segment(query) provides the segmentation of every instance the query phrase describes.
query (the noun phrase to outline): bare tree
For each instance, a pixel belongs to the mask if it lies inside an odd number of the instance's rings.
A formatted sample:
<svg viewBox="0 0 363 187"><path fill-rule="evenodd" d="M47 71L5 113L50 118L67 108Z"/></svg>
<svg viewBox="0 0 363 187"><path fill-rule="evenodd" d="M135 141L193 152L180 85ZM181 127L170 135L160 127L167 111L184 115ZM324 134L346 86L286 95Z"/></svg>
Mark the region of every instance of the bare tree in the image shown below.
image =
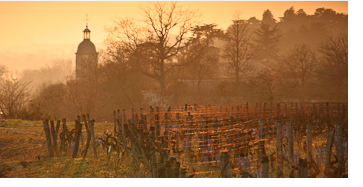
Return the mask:
<svg viewBox="0 0 363 187"><path fill-rule="evenodd" d="M66 117L66 113L67 109L69 110L70 105L66 101L66 88L65 84L61 83L58 83L54 84L45 84L40 88L38 92L34 97L31 102L31 104L38 106L39 106L41 112L49 119L59 119L63 117Z"/></svg>
<svg viewBox="0 0 363 187"><path fill-rule="evenodd" d="M180 51L184 43L187 34L190 30L195 18L195 13L192 11L178 7L176 2L155 2L150 6L142 9L144 14L145 19L142 26L138 26L138 24L131 20L121 20L117 22L115 27L109 30L110 36L110 42L115 46L118 42L118 46L122 47L126 52L138 58L130 58L132 65L138 65L138 69L145 75L159 82L162 94L166 93L167 83L166 84L167 76L173 65L172 60Z"/></svg>
<svg viewBox="0 0 363 187"><path fill-rule="evenodd" d="M27 87L29 83L23 83L18 80L14 78L12 78L8 79L0 80L0 110L2 114L5 119L12 118L16 118L20 117L20 112L24 109L25 105L29 98L29 92L28 87Z"/></svg>
<svg viewBox="0 0 363 187"><path fill-rule="evenodd" d="M282 60L282 65L280 70L282 74L281 78L283 82L288 83L287 85L295 84L298 88L298 92L300 93L300 99L303 103L305 101L306 91L306 87L308 82L312 78L313 72L316 69L317 63L315 52L306 45L298 45L288 53Z"/></svg>
<svg viewBox="0 0 363 187"><path fill-rule="evenodd" d="M328 86L324 89L331 89L333 95L337 96L336 101L347 101L348 91L348 35L340 35L336 37L329 37L328 40L323 43L320 48L319 52L322 58L322 62L319 68L318 72L318 76L323 86Z"/></svg>
<svg viewBox="0 0 363 187"><path fill-rule="evenodd" d="M239 16L237 15L235 20L233 20L233 24L228 28L226 35L226 39L227 43L224 51L227 59L228 59L228 65L227 69L234 74L234 78L236 82L238 82L242 73L244 73L249 70L249 66L248 61L252 56L252 48L251 41L252 35L248 31L248 23L244 20L239 19Z"/></svg>

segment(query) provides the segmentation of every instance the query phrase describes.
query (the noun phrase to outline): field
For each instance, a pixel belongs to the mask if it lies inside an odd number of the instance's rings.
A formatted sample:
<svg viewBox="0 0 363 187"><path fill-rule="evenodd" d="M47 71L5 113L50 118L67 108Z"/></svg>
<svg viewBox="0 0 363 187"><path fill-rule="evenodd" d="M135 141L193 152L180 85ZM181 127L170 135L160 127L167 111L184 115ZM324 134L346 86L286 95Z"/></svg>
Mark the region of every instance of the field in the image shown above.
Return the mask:
<svg viewBox="0 0 363 187"><path fill-rule="evenodd" d="M102 152L102 147L98 148L101 154L97 160L91 157L85 159L79 158L74 159L69 156L59 157L48 157L47 147L42 122L40 121L3 120L0 123L0 177L25 177L27 178L62 177L142 177L139 175L130 173L128 167L132 167L126 159L123 163L123 167L119 167L115 170L115 162L111 161L107 162L106 152ZM96 125L97 135L102 135L103 129L112 128L113 124L100 123Z"/></svg>
<svg viewBox="0 0 363 187"><path fill-rule="evenodd" d="M63 152L57 148L59 154L55 156L49 156L49 148L47 144L43 121L2 120L0 124L0 177L61 177L90 177L94 178L115 177L137 178L142 177L193 177L197 178L212 177L319 177L343 177L348 175L347 161L347 137L345 133L347 118L344 118L345 108L330 107L330 113L327 108L306 106L302 108L293 105L280 109L280 105L267 109L266 104L262 107L256 104L253 109L243 106L188 107L160 108L152 109L148 112L137 112L133 110L115 113L113 122L98 122L94 124L94 132L97 154L97 159L91 147L88 151L87 156L83 158L87 140L89 120L82 124L78 121L79 125L85 126L80 134L78 142L76 134L70 142L75 142L79 144L78 156L71 158L75 151L71 144L67 144L66 148ZM171 158L176 158L178 165L171 169L167 167L170 162ZM75 122L66 122L67 129L77 129ZM331 113L344 115L339 121ZM221 154L228 155L226 161ZM329 143L329 138L337 141ZM300 172L305 167L306 172ZM266 156L267 162L262 161ZM58 141L60 145L61 134ZM310 151L311 158L307 156ZM342 127L336 125L341 123ZM331 130L337 128L341 130Z"/></svg>

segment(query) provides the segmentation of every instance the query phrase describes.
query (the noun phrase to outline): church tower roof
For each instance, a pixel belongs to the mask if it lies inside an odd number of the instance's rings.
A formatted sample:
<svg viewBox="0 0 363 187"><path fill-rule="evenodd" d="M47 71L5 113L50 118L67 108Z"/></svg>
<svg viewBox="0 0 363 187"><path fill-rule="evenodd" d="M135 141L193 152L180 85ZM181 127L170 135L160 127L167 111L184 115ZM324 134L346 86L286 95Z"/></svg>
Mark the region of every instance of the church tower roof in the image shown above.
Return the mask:
<svg viewBox="0 0 363 187"><path fill-rule="evenodd" d="M96 53L96 49L94 44L90 41L90 32L92 32L88 29L88 25L86 25L86 29L84 29L83 41L78 45L77 53Z"/></svg>

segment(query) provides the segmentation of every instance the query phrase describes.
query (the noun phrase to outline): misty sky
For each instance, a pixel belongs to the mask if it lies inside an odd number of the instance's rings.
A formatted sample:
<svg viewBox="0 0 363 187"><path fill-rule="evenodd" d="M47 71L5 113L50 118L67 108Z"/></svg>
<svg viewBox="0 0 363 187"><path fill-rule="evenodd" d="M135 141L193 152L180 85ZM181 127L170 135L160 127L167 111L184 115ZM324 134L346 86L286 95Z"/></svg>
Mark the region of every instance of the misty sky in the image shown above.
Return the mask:
<svg viewBox="0 0 363 187"><path fill-rule="evenodd" d="M142 19L140 7L147 6L150 2L0 2L0 64L6 65L10 71L21 71L25 69L32 69L41 67L50 63L56 59L70 59L75 62L75 53L78 45L82 40L83 33L82 32L85 27L85 15L88 14L89 19L89 27L91 30L91 40L96 44L97 50L102 47L102 44L107 35L105 28L113 25L113 20L118 17L131 17L135 19ZM283 16L284 11L294 5L295 10L303 9L308 14L313 14L316 8L330 8L340 13L348 13L348 2L295 2L288 1L280 2L224 2L178 2L184 7L197 11L200 16L200 24L207 23L216 23L220 28L225 29L231 24L232 16L236 11L240 11L242 19L247 19L251 17L255 17L261 19L264 10L270 9L277 20Z"/></svg>

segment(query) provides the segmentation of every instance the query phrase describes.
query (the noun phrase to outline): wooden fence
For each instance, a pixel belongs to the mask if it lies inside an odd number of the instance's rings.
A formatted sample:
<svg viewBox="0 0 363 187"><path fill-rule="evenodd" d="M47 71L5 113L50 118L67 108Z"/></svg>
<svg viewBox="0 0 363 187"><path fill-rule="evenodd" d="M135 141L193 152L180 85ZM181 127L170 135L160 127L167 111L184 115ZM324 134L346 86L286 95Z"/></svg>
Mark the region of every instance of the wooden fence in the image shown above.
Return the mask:
<svg viewBox="0 0 363 187"><path fill-rule="evenodd" d="M115 110L113 114L113 132L105 132L105 136L102 140L104 146L108 148L108 161L113 152L131 157L136 171L141 163L146 167L153 177L277 177L347 177L348 173L347 167L348 121L347 103L257 103L253 105L247 103L243 105L215 106L206 106L188 105L163 108L150 106L148 113L142 107L138 112L134 109L128 110ZM58 120L55 128L53 122L44 121L44 127L50 156L58 155L67 151L67 145L71 147L73 158L77 157L79 145L82 139L82 121L87 132L86 145L82 157L86 157L88 148L92 142L95 157L97 157L94 129L95 121L90 119L88 115L84 115L82 120L79 115L75 123L75 129L67 130L66 120L62 119L63 129L60 134L60 145L59 150L56 142L60 124Z"/></svg>

